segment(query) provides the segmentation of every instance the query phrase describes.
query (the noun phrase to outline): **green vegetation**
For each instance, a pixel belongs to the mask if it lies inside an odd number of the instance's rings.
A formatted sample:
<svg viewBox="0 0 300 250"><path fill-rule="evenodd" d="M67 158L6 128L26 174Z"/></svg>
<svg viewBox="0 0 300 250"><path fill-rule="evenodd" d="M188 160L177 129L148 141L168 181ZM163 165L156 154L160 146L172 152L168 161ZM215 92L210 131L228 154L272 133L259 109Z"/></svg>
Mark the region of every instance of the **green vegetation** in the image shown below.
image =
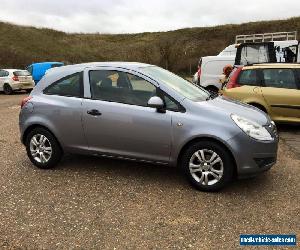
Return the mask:
<svg viewBox="0 0 300 250"><path fill-rule="evenodd" d="M211 55L215 55L228 45L234 43L235 35L240 34L245 34L286 31L292 31L297 30L300 34L300 17L285 20L254 22L237 25L225 25L213 27L189 28L166 32L110 35L106 34L72 34L46 29L41 29L21 26L0 22L0 67L7 68L23 68L27 65L33 62L48 61L61 61L72 64L76 63L98 61L136 61L149 63L158 65L178 73L188 73L190 65L196 70L197 62L201 56Z"/></svg>

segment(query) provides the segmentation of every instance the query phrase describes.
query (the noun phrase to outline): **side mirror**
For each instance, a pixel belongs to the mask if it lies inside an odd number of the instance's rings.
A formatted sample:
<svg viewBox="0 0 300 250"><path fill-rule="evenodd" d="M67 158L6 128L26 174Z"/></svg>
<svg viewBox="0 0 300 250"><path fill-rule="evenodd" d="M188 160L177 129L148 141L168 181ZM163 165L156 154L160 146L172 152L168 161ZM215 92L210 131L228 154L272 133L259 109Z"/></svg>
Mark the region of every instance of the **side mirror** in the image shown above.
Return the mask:
<svg viewBox="0 0 300 250"><path fill-rule="evenodd" d="M154 96L150 98L148 102L148 107L155 108L156 108L158 112L163 113L165 113L165 109L163 100L161 98L157 96Z"/></svg>

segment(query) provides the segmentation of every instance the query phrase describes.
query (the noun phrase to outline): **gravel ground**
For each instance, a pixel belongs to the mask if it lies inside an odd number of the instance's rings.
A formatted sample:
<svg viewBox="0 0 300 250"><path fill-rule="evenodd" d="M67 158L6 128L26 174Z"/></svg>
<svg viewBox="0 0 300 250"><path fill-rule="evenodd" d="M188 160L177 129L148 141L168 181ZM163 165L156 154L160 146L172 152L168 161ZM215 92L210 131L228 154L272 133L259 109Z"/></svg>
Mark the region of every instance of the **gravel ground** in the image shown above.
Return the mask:
<svg viewBox="0 0 300 250"><path fill-rule="evenodd" d="M16 94L12 96L0 95L0 113L1 117L0 130L0 188L0 248L56 249L54 248L104 249L234 249L239 247L239 235L245 233L289 234L294 233L300 236L300 173L300 157L284 140L280 141L278 162L270 171L250 180L236 181L220 193L202 193L191 188L179 171L175 168L81 156L66 156L55 170L39 170L31 165L19 140L18 121L19 103L25 94ZM297 127L285 128L284 132L292 134L298 133Z"/></svg>

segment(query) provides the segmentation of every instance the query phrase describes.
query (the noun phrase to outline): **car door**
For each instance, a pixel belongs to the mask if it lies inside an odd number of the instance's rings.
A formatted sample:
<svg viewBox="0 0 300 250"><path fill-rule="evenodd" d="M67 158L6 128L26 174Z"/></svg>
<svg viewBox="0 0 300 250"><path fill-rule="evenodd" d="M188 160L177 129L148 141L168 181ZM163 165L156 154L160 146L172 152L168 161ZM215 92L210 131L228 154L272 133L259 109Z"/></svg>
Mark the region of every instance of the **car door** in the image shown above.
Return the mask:
<svg viewBox="0 0 300 250"><path fill-rule="evenodd" d="M90 83L90 98L85 98L83 102L83 119L84 129L90 150L94 151L100 154L115 155L131 158L162 162L168 162L170 156L171 144L171 114L168 112L164 113L160 113L155 109L146 106L150 97L156 94L157 87L154 82L134 74L131 74L125 70L110 68L98 68L96 69L90 69L85 72L85 82Z"/></svg>
<svg viewBox="0 0 300 250"><path fill-rule="evenodd" d="M284 118L292 119L295 118L300 118L300 101L299 78L295 69L289 68L270 68L262 70L263 74L264 86L262 90L263 95L271 110L271 115L275 117L278 120L284 120Z"/></svg>
<svg viewBox="0 0 300 250"><path fill-rule="evenodd" d="M263 105L262 101L263 99L262 93L261 90L261 84L260 71L257 69L246 69L241 71L239 75L237 80L237 84L239 87L232 88L229 92L232 97L237 99L246 103L255 103Z"/></svg>

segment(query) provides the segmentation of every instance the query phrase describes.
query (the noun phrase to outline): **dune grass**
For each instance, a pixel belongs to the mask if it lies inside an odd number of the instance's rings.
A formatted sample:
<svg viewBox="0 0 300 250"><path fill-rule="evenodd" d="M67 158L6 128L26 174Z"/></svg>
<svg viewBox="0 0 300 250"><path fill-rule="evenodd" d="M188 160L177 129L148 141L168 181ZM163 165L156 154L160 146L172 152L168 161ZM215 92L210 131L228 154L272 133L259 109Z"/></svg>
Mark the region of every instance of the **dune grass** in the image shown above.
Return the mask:
<svg viewBox="0 0 300 250"><path fill-rule="evenodd" d="M138 61L158 65L178 73L189 74L191 64L192 66L192 72L196 70L197 62L201 56L211 55L215 55L228 45L234 43L235 36L239 34L245 34L286 31L298 31L300 34L300 17L296 17L284 20L253 22L236 25L224 25L212 27L189 28L165 32L144 33L136 34L118 34L114 35L104 34L71 34L48 29L42 29L16 25L0 22L0 68L23 68L27 65L33 62L48 61L62 61L68 64L97 61Z"/></svg>

